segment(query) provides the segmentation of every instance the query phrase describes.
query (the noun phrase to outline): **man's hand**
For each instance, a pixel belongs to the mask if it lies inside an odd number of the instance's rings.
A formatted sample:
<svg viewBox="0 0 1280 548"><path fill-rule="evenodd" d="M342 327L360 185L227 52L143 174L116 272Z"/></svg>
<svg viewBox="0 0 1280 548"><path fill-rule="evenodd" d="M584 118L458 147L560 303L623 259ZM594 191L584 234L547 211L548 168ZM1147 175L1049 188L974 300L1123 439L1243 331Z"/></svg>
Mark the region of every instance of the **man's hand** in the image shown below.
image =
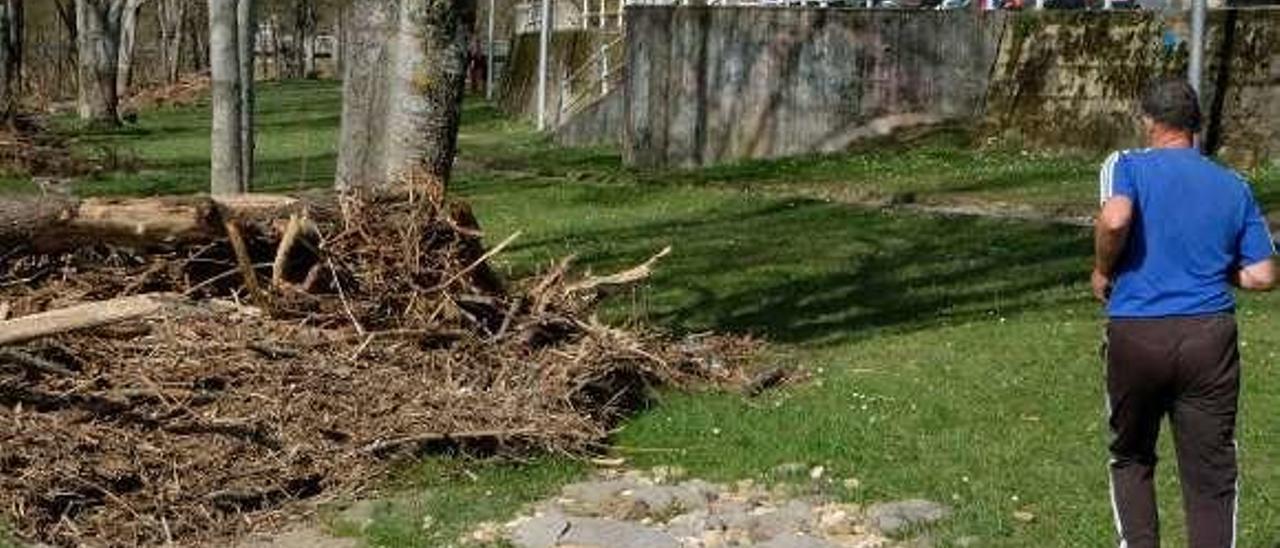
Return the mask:
<svg viewBox="0 0 1280 548"><path fill-rule="evenodd" d="M1276 287L1277 277L1274 262L1270 257L1263 261L1244 267L1231 273L1229 280L1232 285L1241 289L1255 291L1270 291Z"/></svg>
<svg viewBox="0 0 1280 548"><path fill-rule="evenodd" d="M1103 303L1108 302L1111 291L1112 283L1111 277L1094 268L1091 279L1093 293L1096 299Z"/></svg>

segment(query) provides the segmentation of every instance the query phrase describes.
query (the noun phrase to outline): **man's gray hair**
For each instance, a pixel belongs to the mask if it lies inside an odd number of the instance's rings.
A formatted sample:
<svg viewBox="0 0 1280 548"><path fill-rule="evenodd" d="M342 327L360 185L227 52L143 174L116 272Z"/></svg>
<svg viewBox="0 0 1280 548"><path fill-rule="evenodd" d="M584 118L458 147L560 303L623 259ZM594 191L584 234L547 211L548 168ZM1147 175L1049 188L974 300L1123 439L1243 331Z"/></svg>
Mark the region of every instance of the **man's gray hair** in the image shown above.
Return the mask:
<svg viewBox="0 0 1280 548"><path fill-rule="evenodd" d="M1183 78L1165 77L1156 80L1149 84L1143 94L1141 101L1141 112L1160 124L1173 128L1194 132L1200 131L1202 124L1202 115L1197 95L1194 89Z"/></svg>

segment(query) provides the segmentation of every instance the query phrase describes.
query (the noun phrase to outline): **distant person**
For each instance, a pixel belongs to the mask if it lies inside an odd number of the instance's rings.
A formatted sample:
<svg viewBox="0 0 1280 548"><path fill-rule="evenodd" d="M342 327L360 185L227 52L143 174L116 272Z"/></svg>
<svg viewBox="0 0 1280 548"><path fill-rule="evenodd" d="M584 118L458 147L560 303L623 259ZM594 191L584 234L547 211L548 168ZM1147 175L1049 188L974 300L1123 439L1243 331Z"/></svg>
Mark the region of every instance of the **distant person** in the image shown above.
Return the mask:
<svg viewBox="0 0 1280 548"><path fill-rule="evenodd" d="M1106 382L1109 407L1111 499L1121 547L1144 548L1160 546L1154 478L1157 438L1162 420L1167 414L1173 430L1190 548L1228 548L1236 546L1239 483L1235 431L1240 379L1240 360L1232 287L1266 292L1275 286L1274 246L1264 217L1246 180L1201 155L1193 141L1203 122L1195 91L1185 81L1169 79L1155 82L1145 92L1140 102L1148 149L1111 154L1101 169L1101 210L1095 226L1095 266L1092 275L1093 294L1107 306Z"/></svg>

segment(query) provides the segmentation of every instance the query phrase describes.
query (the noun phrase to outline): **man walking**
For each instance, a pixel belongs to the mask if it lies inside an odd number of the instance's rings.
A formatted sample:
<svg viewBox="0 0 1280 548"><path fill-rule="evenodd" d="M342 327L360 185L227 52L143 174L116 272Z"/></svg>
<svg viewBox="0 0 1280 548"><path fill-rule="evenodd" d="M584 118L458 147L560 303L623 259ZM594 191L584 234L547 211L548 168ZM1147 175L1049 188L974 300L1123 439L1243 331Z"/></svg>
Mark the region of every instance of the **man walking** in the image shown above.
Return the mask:
<svg viewBox="0 0 1280 548"><path fill-rule="evenodd" d="M1265 220L1247 182L1201 155L1194 145L1194 135L1201 127L1201 113L1195 91L1182 80L1158 80L1147 89L1140 104L1149 149L1111 154L1101 169L1102 208L1095 225L1095 265L1091 280L1095 296L1106 304L1109 321L1107 328L1107 390L1112 437L1110 474L1113 511L1121 548L1159 547L1157 507L1153 480L1156 457L1156 444L1162 418L1169 416L1173 432L1191 548L1226 548L1235 546L1238 493L1237 451L1234 436L1240 375L1232 286L1250 290L1268 291L1275 285L1274 248Z"/></svg>

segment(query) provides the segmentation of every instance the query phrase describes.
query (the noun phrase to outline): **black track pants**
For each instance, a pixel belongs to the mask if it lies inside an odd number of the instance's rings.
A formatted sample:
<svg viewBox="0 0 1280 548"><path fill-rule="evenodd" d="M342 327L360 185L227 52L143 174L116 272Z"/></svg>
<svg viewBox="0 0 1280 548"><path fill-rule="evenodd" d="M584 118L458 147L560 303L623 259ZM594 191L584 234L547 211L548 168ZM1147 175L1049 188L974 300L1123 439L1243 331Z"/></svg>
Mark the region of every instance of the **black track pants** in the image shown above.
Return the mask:
<svg viewBox="0 0 1280 548"><path fill-rule="evenodd" d="M1232 314L1193 317L1150 319L1114 319L1108 324L1107 388L1110 411L1109 422L1113 437L1110 445L1112 501L1121 548L1145 548L1159 546L1157 506L1153 479L1160 422L1167 414L1171 421L1186 512L1189 548L1232 548L1235 544L1238 489L1235 432L1240 373L1237 327Z"/></svg>

